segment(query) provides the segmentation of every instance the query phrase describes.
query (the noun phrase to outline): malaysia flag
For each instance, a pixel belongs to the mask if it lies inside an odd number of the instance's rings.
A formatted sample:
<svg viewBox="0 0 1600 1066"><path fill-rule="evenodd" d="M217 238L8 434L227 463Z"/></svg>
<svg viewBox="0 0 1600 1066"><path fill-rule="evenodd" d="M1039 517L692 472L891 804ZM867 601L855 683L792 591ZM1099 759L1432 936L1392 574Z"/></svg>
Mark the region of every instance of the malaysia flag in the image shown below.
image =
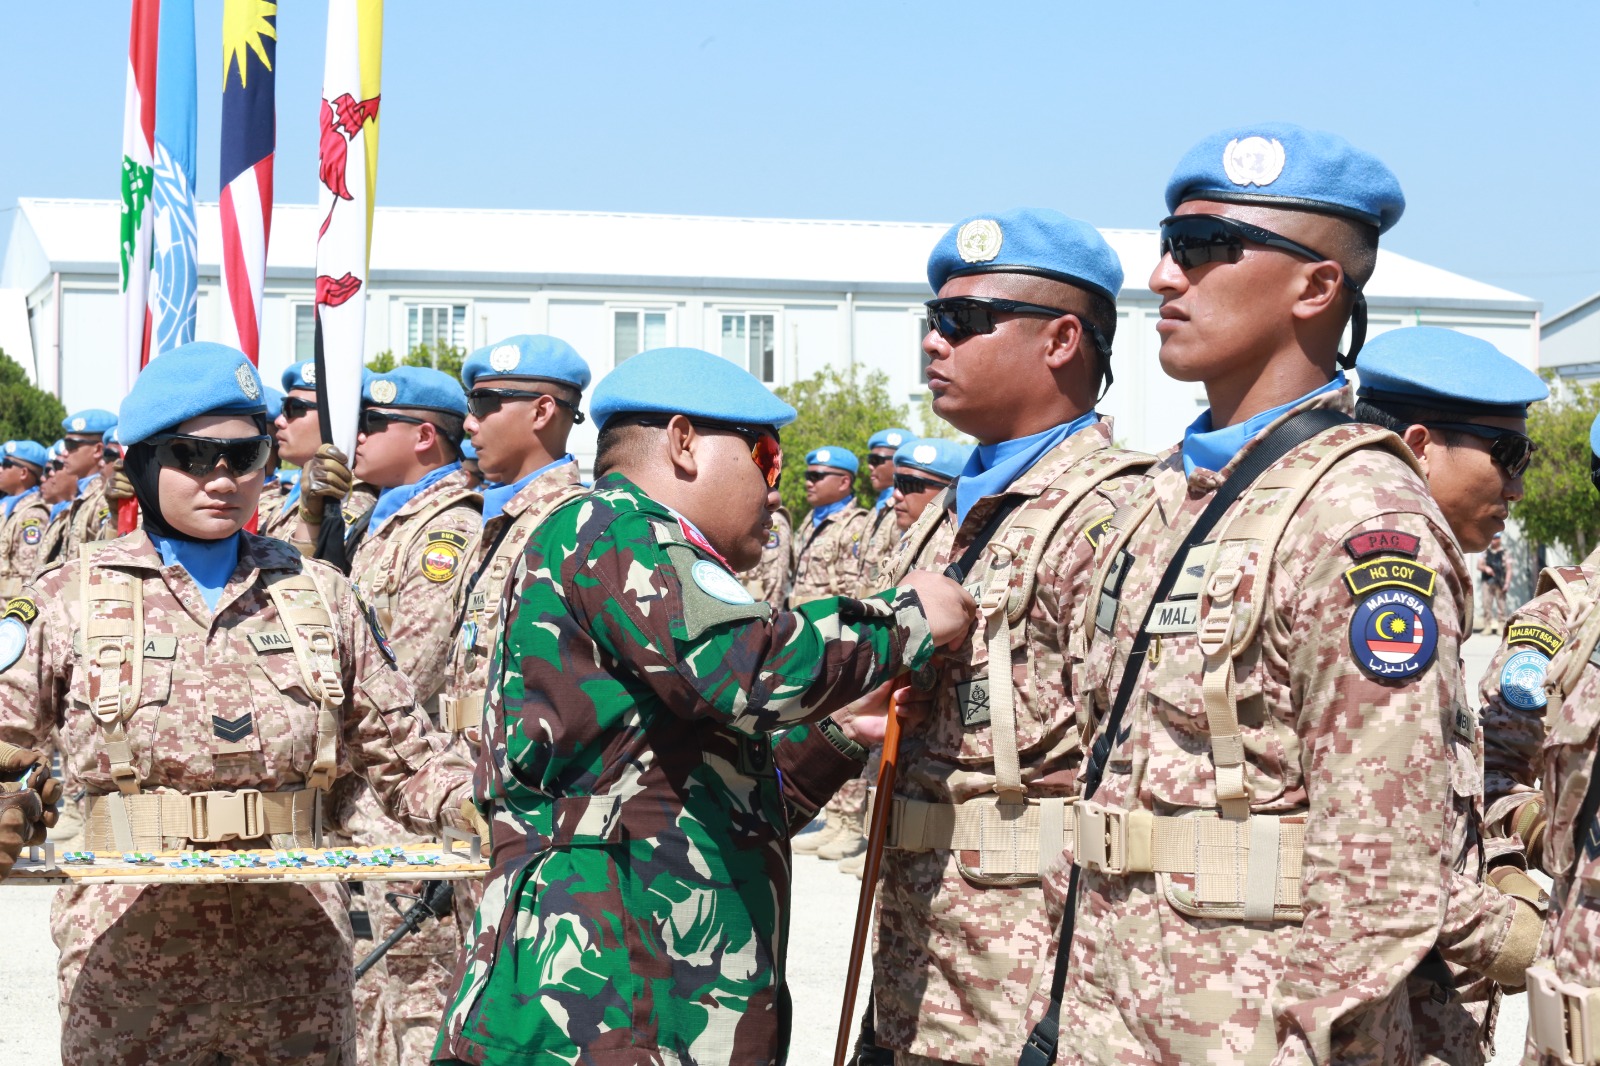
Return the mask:
<svg viewBox="0 0 1600 1066"><path fill-rule="evenodd" d="M227 313L222 316L222 341L242 350L254 364L258 361L263 290L273 203L273 171L275 147L275 92L276 4L267 0L225 0L223 15L223 87L221 117L220 217L223 250L222 267Z"/></svg>

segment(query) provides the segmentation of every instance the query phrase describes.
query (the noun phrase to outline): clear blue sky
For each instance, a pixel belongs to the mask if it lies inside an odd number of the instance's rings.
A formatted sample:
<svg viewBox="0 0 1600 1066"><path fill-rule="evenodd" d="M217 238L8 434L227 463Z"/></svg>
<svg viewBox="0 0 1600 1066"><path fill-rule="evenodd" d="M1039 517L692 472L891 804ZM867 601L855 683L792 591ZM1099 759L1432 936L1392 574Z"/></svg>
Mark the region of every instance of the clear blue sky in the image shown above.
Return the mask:
<svg viewBox="0 0 1600 1066"><path fill-rule="evenodd" d="M1384 243L1404 254L1544 300L1547 317L1600 289L1600 4L1422 0L1326 4L1070 3L562 3L389 0L386 27L379 202L394 205L542 208L937 221L1024 204L1056 207L1104 226L1151 227L1162 216L1162 184L1180 154L1203 134L1226 125L1278 117L1337 131L1383 157L1401 177L1410 207ZM127 2L0 3L0 246L19 196L113 197L117 194L128 25ZM288 0L279 11L279 202L312 202L326 3ZM216 198L221 0L200 0L200 196Z"/></svg>

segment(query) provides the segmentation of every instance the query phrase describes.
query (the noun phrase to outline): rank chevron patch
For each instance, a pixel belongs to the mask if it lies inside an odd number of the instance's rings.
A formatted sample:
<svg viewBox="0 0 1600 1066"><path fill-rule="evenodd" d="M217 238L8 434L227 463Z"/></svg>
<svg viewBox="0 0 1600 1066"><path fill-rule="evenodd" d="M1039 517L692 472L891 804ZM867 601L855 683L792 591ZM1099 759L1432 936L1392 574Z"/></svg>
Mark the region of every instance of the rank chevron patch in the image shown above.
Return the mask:
<svg viewBox="0 0 1600 1066"><path fill-rule="evenodd" d="M253 716L249 711L235 719L229 720L216 715L212 716L213 728L215 735L226 742L237 743L253 732Z"/></svg>

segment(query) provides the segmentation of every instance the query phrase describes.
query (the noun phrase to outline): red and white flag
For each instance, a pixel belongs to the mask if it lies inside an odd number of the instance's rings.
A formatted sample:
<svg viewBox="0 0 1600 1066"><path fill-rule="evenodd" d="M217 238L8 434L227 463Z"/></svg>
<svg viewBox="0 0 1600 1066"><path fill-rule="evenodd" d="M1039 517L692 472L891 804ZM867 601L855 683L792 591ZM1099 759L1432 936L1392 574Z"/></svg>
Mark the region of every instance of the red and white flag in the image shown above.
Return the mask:
<svg viewBox="0 0 1600 1066"><path fill-rule="evenodd" d="M125 100L121 186L120 271L123 329L122 389L127 393L149 356L150 320L148 300L154 229L153 209L157 63L159 39L160 0L133 0Z"/></svg>

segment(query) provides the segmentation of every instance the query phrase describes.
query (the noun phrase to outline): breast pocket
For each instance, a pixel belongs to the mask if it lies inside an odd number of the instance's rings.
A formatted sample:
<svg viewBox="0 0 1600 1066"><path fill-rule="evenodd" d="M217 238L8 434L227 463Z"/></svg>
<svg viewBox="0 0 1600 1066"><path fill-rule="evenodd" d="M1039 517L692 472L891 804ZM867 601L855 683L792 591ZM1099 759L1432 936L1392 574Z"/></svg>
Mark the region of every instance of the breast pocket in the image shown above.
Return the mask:
<svg viewBox="0 0 1600 1066"><path fill-rule="evenodd" d="M255 715L255 729L259 737L262 752L269 766L301 775L308 773L314 760L320 704L310 693L295 655L291 651L258 655L251 670Z"/></svg>
<svg viewBox="0 0 1600 1066"><path fill-rule="evenodd" d="M105 750L106 732L92 713L87 675L80 669L75 671L68 692L68 704L61 728L63 754L76 768L76 772L94 792L114 791L116 787L110 775L110 760ZM123 728L132 749L133 764L143 782L149 782L157 767L155 741L163 711L171 699L172 661L147 658L142 664L139 690L133 708L123 717Z"/></svg>

